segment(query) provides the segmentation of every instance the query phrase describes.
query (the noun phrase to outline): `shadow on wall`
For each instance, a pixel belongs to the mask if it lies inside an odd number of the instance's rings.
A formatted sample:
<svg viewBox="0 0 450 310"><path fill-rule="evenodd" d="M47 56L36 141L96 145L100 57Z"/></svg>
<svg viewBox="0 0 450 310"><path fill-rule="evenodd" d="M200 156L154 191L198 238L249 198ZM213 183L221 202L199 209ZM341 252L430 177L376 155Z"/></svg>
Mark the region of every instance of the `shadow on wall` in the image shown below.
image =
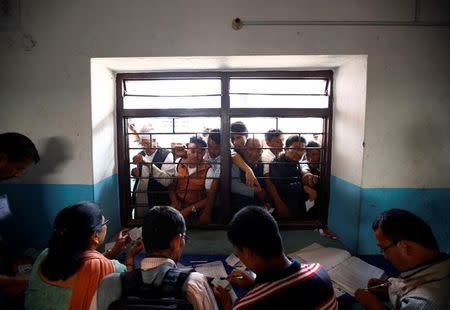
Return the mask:
<svg viewBox="0 0 450 310"><path fill-rule="evenodd" d="M70 142L65 137L51 137L38 144L41 160L38 164L31 167L27 171L27 176L20 180L14 180L5 184L0 184L0 193L7 193L12 214L13 215L1 222L0 229L2 234L8 242L14 244L19 248L35 247L42 248L46 246L51 233L54 219L59 211L66 206L82 200L93 200L92 187L91 185L47 184L48 176L58 174L66 162L72 158L73 148Z"/></svg>
<svg viewBox="0 0 450 310"><path fill-rule="evenodd" d="M41 160L38 164L31 167L27 173L30 176L24 178L25 182L38 183L45 183L47 176L61 172L62 168L66 162L73 158L73 147L71 143L67 138L55 136L46 139L38 145L43 145L43 148L39 150Z"/></svg>

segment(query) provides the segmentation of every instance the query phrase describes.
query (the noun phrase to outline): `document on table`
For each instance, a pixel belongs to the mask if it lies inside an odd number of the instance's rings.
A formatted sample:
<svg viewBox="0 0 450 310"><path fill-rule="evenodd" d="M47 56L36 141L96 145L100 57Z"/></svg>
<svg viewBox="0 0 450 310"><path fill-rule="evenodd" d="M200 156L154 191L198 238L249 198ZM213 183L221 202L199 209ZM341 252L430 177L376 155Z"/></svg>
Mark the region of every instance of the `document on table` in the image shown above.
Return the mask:
<svg viewBox="0 0 450 310"><path fill-rule="evenodd" d="M321 246L320 244L314 243L307 247L289 254L289 256L300 260L304 262L313 263L320 263L328 272L333 283L336 295L337 296L341 295L343 290L353 296L355 291L360 288L366 288L368 280L371 278L380 278L384 272L383 270L367 263L357 257L351 255L348 251L341 249Z"/></svg>

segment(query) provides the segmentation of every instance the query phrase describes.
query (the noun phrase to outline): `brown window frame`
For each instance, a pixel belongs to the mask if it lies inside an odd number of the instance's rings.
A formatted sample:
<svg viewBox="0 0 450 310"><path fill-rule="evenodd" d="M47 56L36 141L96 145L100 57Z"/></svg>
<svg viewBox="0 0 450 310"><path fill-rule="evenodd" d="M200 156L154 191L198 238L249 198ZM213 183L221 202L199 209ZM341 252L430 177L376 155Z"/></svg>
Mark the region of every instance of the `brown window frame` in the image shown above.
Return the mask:
<svg viewBox="0 0 450 310"><path fill-rule="evenodd" d="M324 151L323 157L326 161L322 172L321 185L323 189L321 194L323 198L318 220L307 220L291 222L279 222L281 228L310 229L327 227L330 189L333 103L333 70L322 70L318 71L288 71L210 72L169 72L147 73L119 73L116 77L117 146L119 183L119 198L121 218L121 226L130 227L140 225L140 221L127 219L127 212L123 212L130 207L130 187L129 166L130 160L127 146L128 142L127 123L128 118L161 117L221 117L221 154L229 154L230 146L230 118L243 117L316 117L323 119L323 136L322 147ZM229 84L231 78L282 79L324 79L328 81L326 88L328 96L328 108L275 108L265 109L243 108L230 108ZM221 108L183 109L124 109L123 101L125 80L147 80L198 79L219 78L221 82ZM231 160L229 156L221 156L221 171L220 188L223 204L229 211L230 199L230 170ZM204 227L208 229L223 229L227 225L211 224Z"/></svg>

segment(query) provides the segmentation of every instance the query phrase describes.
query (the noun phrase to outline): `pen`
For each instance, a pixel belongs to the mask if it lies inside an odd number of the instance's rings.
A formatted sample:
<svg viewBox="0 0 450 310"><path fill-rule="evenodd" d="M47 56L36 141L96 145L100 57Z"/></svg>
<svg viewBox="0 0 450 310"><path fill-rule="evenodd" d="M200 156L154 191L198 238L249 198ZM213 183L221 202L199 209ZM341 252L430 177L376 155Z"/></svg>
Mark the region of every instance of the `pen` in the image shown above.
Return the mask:
<svg viewBox="0 0 450 310"><path fill-rule="evenodd" d="M209 261L205 260L194 260L189 262L192 264L206 263Z"/></svg>
<svg viewBox="0 0 450 310"><path fill-rule="evenodd" d="M386 287L390 285L390 282L385 282L378 285L375 285L367 288L366 290L368 290L382 287Z"/></svg>
<svg viewBox="0 0 450 310"><path fill-rule="evenodd" d="M233 276L231 277L239 280L242 280L243 278L243 276L241 275L239 276ZM221 280L225 280L228 278L224 277L220 277Z"/></svg>

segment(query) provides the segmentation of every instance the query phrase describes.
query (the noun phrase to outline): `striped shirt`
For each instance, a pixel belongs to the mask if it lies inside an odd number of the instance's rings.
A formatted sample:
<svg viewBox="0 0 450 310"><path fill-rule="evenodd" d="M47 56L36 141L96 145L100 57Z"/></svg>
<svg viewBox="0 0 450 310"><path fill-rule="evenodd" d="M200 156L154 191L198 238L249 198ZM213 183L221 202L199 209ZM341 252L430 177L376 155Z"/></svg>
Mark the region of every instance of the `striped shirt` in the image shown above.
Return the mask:
<svg viewBox="0 0 450 310"><path fill-rule="evenodd" d="M237 301L234 307L235 310L248 309L324 309L336 310L338 306L333 289L331 281L325 269L322 268L320 264L301 264L297 261L293 260L291 265L284 270L270 271L258 275L256 281L256 286L245 295Z"/></svg>

